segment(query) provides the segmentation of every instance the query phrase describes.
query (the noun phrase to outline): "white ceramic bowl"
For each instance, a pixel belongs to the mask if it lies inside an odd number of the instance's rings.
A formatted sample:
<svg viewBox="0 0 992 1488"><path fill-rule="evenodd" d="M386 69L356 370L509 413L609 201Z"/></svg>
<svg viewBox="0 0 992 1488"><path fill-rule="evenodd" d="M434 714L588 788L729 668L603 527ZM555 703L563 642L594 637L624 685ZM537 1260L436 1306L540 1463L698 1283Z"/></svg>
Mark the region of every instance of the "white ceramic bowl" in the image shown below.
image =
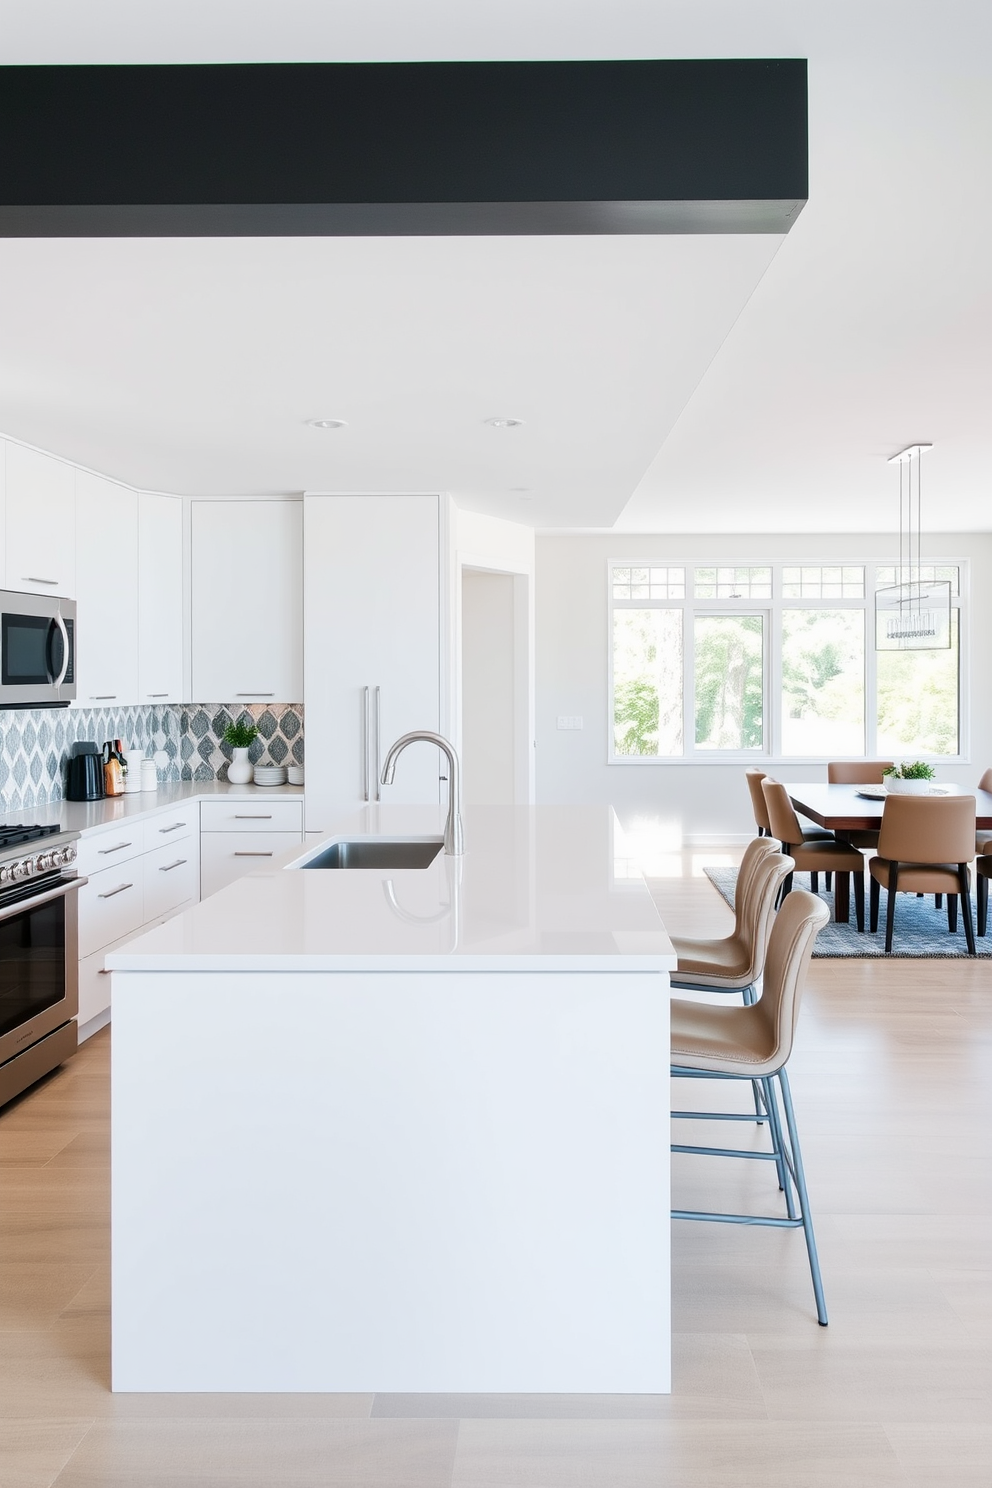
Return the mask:
<svg viewBox="0 0 992 1488"><path fill-rule="evenodd" d="M887 778L885 784L887 792L891 794L918 795L928 795L933 788L932 781L921 779L895 779Z"/></svg>

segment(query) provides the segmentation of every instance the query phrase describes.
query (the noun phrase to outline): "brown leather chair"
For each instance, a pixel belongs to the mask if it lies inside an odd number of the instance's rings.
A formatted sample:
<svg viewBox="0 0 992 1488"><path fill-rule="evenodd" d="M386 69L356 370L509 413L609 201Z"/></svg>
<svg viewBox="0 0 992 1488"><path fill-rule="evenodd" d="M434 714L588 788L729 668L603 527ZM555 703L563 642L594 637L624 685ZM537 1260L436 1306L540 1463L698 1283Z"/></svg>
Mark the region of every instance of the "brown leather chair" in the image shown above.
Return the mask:
<svg viewBox="0 0 992 1488"><path fill-rule="evenodd" d="M880 785L884 783L884 771L893 768L893 761L852 760L827 762L827 783L867 785ZM844 840L859 848L873 850L877 849L878 831L856 829L844 832Z"/></svg>
<svg viewBox="0 0 992 1488"><path fill-rule="evenodd" d="M672 1218L804 1229L819 1324L828 1323L799 1141L785 1065L790 1057L807 969L816 935L829 917L824 903L799 889L791 894L775 917L769 941L761 996L757 1003L746 1007L674 999L671 1005L671 1074L697 1081L710 1076L758 1083L762 1094L762 1108L752 1113L672 1111L675 1119L757 1122L768 1127L773 1152L672 1144L674 1153L774 1160L785 1199L786 1215L752 1215L672 1209Z"/></svg>
<svg viewBox="0 0 992 1488"><path fill-rule="evenodd" d="M781 886L794 865L793 860L780 852L776 838L758 837L748 845L739 871L735 896L735 928L731 935L721 938L671 937L678 959L677 969L671 974L672 985L692 989L743 993L745 1002L754 1001L753 990L763 971L767 943Z"/></svg>
<svg viewBox="0 0 992 1488"><path fill-rule="evenodd" d="M878 854L869 861L870 883L870 926L873 933L878 927L880 886L888 890L885 949L889 953L892 947L896 893L946 894L949 930L956 930L958 900L960 896L969 955L976 954L971 908L968 865L975 848L975 797L965 796L921 796L889 795L884 802Z"/></svg>
<svg viewBox="0 0 992 1488"><path fill-rule="evenodd" d="M773 835L768 818L767 809L761 787L763 781L770 776L765 772L753 767L744 770L749 790L755 822L760 835ZM811 825L803 827L804 840L834 840L834 834L827 829L818 826Z"/></svg>
<svg viewBox="0 0 992 1488"><path fill-rule="evenodd" d="M835 873L835 921L846 923L849 919L850 883L853 877L858 930L864 931L864 860L858 849L833 839L822 841L806 840L785 786L767 778L761 783L772 829L783 845L783 851L794 859L796 869L814 874L819 871ZM784 893L788 894L792 887L792 875L785 880Z"/></svg>
<svg viewBox="0 0 992 1488"><path fill-rule="evenodd" d="M992 832L983 830L976 832L976 845L975 849L977 856L992 854ZM978 789L992 793L992 766L985 771L978 784Z"/></svg>

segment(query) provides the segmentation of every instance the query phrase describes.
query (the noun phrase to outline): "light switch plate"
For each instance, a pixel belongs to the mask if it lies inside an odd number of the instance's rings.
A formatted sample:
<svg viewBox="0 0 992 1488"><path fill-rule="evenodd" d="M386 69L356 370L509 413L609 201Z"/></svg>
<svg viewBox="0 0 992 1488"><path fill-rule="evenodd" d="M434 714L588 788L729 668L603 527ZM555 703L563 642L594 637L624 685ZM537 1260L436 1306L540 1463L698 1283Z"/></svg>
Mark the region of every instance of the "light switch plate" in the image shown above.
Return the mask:
<svg viewBox="0 0 992 1488"><path fill-rule="evenodd" d="M557 729L560 731L573 731L582 730L584 726L583 716L579 715L557 715Z"/></svg>

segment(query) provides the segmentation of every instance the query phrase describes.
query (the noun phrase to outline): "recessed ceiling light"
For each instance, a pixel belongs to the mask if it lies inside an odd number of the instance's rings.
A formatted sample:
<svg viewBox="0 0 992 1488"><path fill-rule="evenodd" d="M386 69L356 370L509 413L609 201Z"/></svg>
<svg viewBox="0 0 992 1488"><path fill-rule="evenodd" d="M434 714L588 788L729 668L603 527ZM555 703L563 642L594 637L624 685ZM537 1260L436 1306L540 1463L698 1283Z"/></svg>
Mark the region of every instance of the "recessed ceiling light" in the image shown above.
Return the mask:
<svg viewBox="0 0 992 1488"><path fill-rule="evenodd" d="M484 420L487 425L497 428L513 428L522 426L524 422L522 419L511 417L491 417Z"/></svg>
<svg viewBox="0 0 992 1488"><path fill-rule="evenodd" d="M329 418L323 419L310 419L306 421L310 427L322 429L339 429L347 426L347 422L341 419Z"/></svg>

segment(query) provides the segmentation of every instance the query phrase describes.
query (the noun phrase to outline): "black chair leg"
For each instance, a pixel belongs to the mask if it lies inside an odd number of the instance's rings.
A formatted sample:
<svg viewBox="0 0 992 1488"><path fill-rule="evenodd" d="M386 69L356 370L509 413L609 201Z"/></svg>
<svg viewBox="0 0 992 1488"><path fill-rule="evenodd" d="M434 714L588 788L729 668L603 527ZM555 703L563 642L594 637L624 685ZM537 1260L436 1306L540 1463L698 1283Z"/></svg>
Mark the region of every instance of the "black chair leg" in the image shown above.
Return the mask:
<svg viewBox="0 0 992 1488"><path fill-rule="evenodd" d="M832 873L828 871L825 874L825 891L830 892L832 888Z"/></svg>
<svg viewBox="0 0 992 1488"><path fill-rule="evenodd" d="M877 932L878 927L880 892L880 886L878 880L872 875L870 882L870 916L869 925L872 933Z"/></svg>
<svg viewBox="0 0 992 1488"><path fill-rule="evenodd" d="M895 902L896 898L898 873L898 863L892 862L889 867L889 881L887 887L888 896L886 922L885 950L886 954L891 953L894 925Z"/></svg>
<svg viewBox="0 0 992 1488"><path fill-rule="evenodd" d="M967 946L969 955L973 956L977 955L972 919L968 868L966 864L958 864L958 871L959 882L961 886L961 903Z"/></svg>
<svg viewBox="0 0 992 1488"><path fill-rule="evenodd" d="M958 895L947 894L947 913L948 929L949 933L956 933L957 929L958 909Z"/></svg>
<svg viewBox="0 0 992 1488"><path fill-rule="evenodd" d="M811 870L811 891L816 895L819 891L819 871Z"/></svg>
<svg viewBox="0 0 992 1488"><path fill-rule="evenodd" d="M942 907L943 899L943 895L938 893L935 897L935 906L938 910ZM923 897L922 895L919 897Z"/></svg>
<svg viewBox="0 0 992 1488"><path fill-rule="evenodd" d="M857 928L860 933L864 933L865 925L865 911L864 878L863 872L853 874Z"/></svg>
<svg viewBox="0 0 992 1488"><path fill-rule="evenodd" d="M988 895L988 878L983 874L978 874L977 879L978 927L978 935L984 937L987 929Z"/></svg>

